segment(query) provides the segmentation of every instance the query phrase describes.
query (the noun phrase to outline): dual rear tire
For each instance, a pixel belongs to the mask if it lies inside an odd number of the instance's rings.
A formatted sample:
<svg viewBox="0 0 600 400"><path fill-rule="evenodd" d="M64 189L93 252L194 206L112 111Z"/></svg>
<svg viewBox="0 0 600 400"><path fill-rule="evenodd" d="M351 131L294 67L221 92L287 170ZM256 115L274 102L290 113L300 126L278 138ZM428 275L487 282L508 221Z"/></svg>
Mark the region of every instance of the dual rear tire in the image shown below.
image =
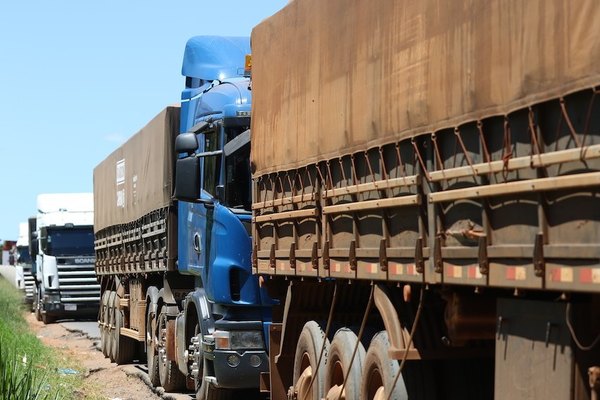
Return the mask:
<svg viewBox="0 0 600 400"><path fill-rule="evenodd" d="M146 317L146 352L148 372L149 379L154 387L162 386L166 392L178 391L186 386L186 378L178 369L176 362L167 358L167 312L166 307L161 305L158 309L158 301L160 297L159 290L155 287L148 288L146 297L150 300L147 305L149 311Z"/></svg>
<svg viewBox="0 0 600 400"><path fill-rule="evenodd" d="M391 360L388 354L389 342L387 331L381 331L374 336L367 352L353 331L347 328L342 328L337 331L330 344L320 326L314 321L309 321L304 326L298 340L294 359L293 388L299 399L311 399L384 400L389 398L393 400L408 400L408 394L401 376L394 382L399 372L399 364L397 360ZM320 352L324 353L319 364Z"/></svg>
<svg viewBox="0 0 600 400"><path fill-rule="evenodd" d="M178 368L176 361L167 359L167 314L166 307L162 306L158 316L158 329L157 333L158 343L157 356L159 381L161 386L168 392L176 391L185 387L186 381L186 377L182 374Z"/></svg>
<svg viewBox="0 0 600 400"><path fill-rule="evenodd" d="M298 340L294 359L293 380L295 389L298 393L298 398L308 400L317 400L322 398L325 391L325 362L327 358L330 344L323 331L319 325L314 321L309 321L304 326Z"/></svg>
<svg viewBox="0 0 600 400"><path fill-rule="evenodd" d="M153 311L147 313L146 324L146 345L147 363L149 380L154 387L160 386L160 380L158 370L158 350L157 327L157 317Z"/></svg>
<svg viewBox="0 0 600 400"><path fill-rule="evenodd" d="M133 339L120 335L120 330L124 325L124 317L123 312L119 307L119 297L115 291L105 291L102 296L101 300L100 321L102 323L100 332L101 336L100 344L103 355L118 364L122 364L131 362L135 355L136 344Z"/></svg>
<svg viewBox="0 0 600 400"><path fill-rule="evenodd" d="M105 357L108 357L107 346L108 336L107 317L108 299L110 292L108 291L104 291L101 298L100 305L99 319L100 325L100 335L101 339L100 342L100 346L102 353Z"/></svg>
<svg viewBox="0 0 600 400"><path fill-rule="evenodd" d="M392 400L404 400L408 399L408 394L402 377L399 377L394 386L394 381L399 372L399 365L398 361L390 359L388 352L390 345L388 335L386 331L381 331L374 336L365 357L360 388L360 399L371 400L384 400L389 398ZM392 393L390 397L390 390Z"/></svg>
<svg viewBox="0 0 600 400"><path fill-rule="evenodd" d="M365 352L364 348L353 331L347 328L341 328L335 334L331 344L327 365L325 382L326 398L334 400L341 399L357 399L360 391L360 386L363 364L365 357Z"/></svg>
<svg viewBox="0 0 600 400"><path fill-rule="evenodd" d="M112 338L112 349L111 360L118 364L123 364L131 362L135 355L136 343L133 339L120 334L121 327L124 327L124 315L119 306L119 301L120 297L115 293L113 301L114 328Z"/></svg>

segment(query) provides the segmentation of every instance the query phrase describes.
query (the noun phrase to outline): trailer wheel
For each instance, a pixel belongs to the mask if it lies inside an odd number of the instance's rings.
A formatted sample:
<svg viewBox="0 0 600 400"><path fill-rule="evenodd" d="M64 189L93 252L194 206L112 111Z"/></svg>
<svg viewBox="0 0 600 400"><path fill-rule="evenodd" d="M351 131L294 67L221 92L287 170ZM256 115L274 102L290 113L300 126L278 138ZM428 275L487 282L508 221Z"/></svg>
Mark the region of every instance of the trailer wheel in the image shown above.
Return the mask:
<svg viewBox="0 0 600 400"><path fill-rule="evenodd" d="M399 371L399 365L397 361L390 359L388 354L389 344L389 339L386 331L381 331L374 336L368 349L364 363L363 374L361 385L361 400L383 400L389 398L392 400L407 400L408 396L406 388L402 377L399 378L394 388L391 387L395 378ZM391 397L389 396L391 390Z"/></svg>
<svg viewBox="0 0 600 400"><path fill-rule="evenodd" d="M119 308L119 298L117 294L114 299L115 328L114 333L113 354L114 362L118 364L124 364L132 361L135 352L136 346L135 341L131 338L121 335L120 334L120 330L123 325L124 318L123 313Z"/></svg>
<svg viewBox="0 0 600 400"><path fill-rule="evenodd" d="M314 400L321 399L324 393L325 373L325 367L329 349L329 342L320 326L314 321L309 321L304 326L299 337L296 348L294 359L293 382L295 390L298 394L298 399ZM322 347L325 346L323 357L319 366L317 366ZM311 388L309 387L314 374L314 381Z"/></svg>
<svg viewBox="0 0 600 400"><path fill-rule="evenodd" d="M107 305L106 322L107 326L106 337L106 356L112 361L114 361L113 356L113 347L115 346L113 333L115 325L114 314L114 308L113 306L116 295L116 291L110 291L108 296Z"/></svg>
<svg viewBox="0 0 600 400"><path fill-rule="evenodd" d="M179 370L176 361L170 360L167 359L167 315L166 308L164 305L159 312L158 323L158 368L160 384L166 392L174 392L185 386L185 377Z"/></svg>
<svg viewBox="0 0 600 400"><path fill-rule="evenodd" d="M106 357L108 356L106 349L107 349L107 343L108 339L107 334L107 329L106 325L107 321L107 305L108 301L109 291L104 291L101 300L101 307L99 315L100 319L100 323L101 347L102 354Z"/></svg>
<svg viewBox="0 0 600 400"><path fill-rule="evenodd" d="M325 387L326 399L357 399L360 391L360 384L365 354L364 348L353 331L347 328L341 328L335 334L331 344L327 364L325 380ZM353 352L358 341L358 349L352 361Z"/></svg>
<svg viewBox="0 0 600 400"><path fill-rule="evenodd" d="M147 358L148 374L150 380L153 386L156 387L160 386L160 382L158 368L157 338L156 335L156 319L153 312L149 312L147 316L146 329Z"/></svg>

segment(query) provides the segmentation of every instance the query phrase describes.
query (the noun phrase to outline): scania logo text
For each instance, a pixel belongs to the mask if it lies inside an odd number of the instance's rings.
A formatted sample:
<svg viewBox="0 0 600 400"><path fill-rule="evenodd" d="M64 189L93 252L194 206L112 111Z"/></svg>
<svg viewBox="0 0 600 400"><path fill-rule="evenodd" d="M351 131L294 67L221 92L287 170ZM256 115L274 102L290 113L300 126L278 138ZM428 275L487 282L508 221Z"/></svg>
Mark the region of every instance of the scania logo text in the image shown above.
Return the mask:
<svg viewBox="0 0 600 400"><path fill-rule="evenodd" d="M75 264L91 264L95 263L95 258L91 257L86 257L88 258L75 258L74 261Z"/></svg>

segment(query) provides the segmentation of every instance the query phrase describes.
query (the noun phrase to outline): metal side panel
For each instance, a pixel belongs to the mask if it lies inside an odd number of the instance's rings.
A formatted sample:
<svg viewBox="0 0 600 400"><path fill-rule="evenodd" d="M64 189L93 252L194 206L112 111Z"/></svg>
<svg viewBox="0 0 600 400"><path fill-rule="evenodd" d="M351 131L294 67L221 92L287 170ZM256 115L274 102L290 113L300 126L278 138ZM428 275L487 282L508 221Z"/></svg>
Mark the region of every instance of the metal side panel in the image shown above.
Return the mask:
<svg viewBox="0 0 600 400"><path fill-rule="evenodd" d="M570 345L570 336L565 321L565 304L514 299L499 299L498 304L498 321L496 341L495 388L495 400L544 399L572 399L574 370L575 366L573 350Z"/></svg>

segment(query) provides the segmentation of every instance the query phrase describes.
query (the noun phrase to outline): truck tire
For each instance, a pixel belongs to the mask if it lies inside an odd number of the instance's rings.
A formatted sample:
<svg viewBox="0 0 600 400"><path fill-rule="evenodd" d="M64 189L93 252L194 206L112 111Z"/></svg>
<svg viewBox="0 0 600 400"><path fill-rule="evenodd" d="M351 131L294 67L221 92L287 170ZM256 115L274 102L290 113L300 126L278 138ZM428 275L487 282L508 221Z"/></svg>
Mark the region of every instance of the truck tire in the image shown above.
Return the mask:
<svg viewBox="0 0 600 400"><path fill-rule="evenodd" d="M105 291L102 295L99 315L100 323L100 332L101 338L100 347L103 355L106 357L108 356L106 349L107 349L107 329L106 325L107 319L107 307L108 301L109 291Z"/></svg>
<svg viewBox="0 0 600 400"><path fill-rule="evenodd" d="M374 336L369 346L364 362L360 399L363 400L377 400L381 399L400 400L408 400L408 394L402 377L399 377L392 391L392 385L399 371L399 365L398 361L390 359L388 352L389 346L389 339L386 331L381 331Z"/></svg>
<svg viewBox="0 0 600 400"><path fill-rule="evenodd" d="M114 311L112 305L114 301L114 297L116 296L116 292L110 290L107 300L107 306L105 315L106 317L106 356L113 362L112 355L114 342L113 338L114 322Z"/></svg>
<svg viewBox="0 0 600 400"><path fill-rule="evenodd" d="M196 395L196 400L230 400L234 398L234 396L238 397L241 399L249 399L249 397L242 395L242 391L238 395L238 392L230 389L217 388L212 384L203 380L202 384L197 388Z"/></svg>
<svg viewBox="0 0 600 400"><path fill-rule="evenodd" d="M55 322L56 321L56 317L48 315L47 313L42 313L42 322L45 324L50 324Z"/></svg>
<svg viewBox="0 0 600 400"><path fill-rule="evenodd" d="M196 397L196 399L207 400L231 400L235 398L246 400L252 400L265 399L259 393L258 389L243 389L235 390L231 389L215 388L213 384L207 384L206 389L207 391L204 397ZM302 400L299 397L298 400Z"/></svg>
<svg viewBox="0 0 600 400"><path fill-rule="evenodd" d="M365 349L354 332L347 328L341 328L336 333L331 343L325 376L325 393L327 399L336 399L340 398L351 399L358 399L365 355ZM352 361L353 353L358 341L358 348ZM342 387L344 388L341 398Z"/></svg>
<svg viewBox="0 0 600 400"><path fill-rule="evenodd" d="M299 399L314 400L320 399L324 396L325 374L327 360L329 349L329 342L319 324L314 321L309 321L304 326L298 340L294 357L293 384ZM323 345L325 349L319 366L317 366ZM316 374L311 388L309 387L313 374Z"/></svg>
<svg viewBox="0 0 600 400"><path fill-rule="evenodd" d="M153 312L149 311L147 315L146 328L146 350L147 356L148 376L150 381L154 387L160 386L160 381L158 367L158 356L156 343L157 341L156 337L157 325L155 316Z"/></svg>
<svg viewBox="0 0 600 400"><path fill-rule="evenodd" d="M121 311L118 306L119 300L118 294L114 298L115 329L114 332L115 339L113 345L113 354L114 362L120 365L131 362L135 353L136 344L133 339L120 334L120 329L123 325L124 318L122 309Z"/></svg>
<svg viewBox="0 0 600 400"><path fill-rule="evenodd" d="M42 321L41 304L41 296L39 292L36 287L34 296L33 311L34 309L35 316L37 321Z"/></svg>
<svg viewBox="0 0 600 400"><path fill-rule="evenodd" d="M248 399L249 397L235 391L227 389L217 388L213 385L205 380L207 373L207 362L204 358L201 346L196 351L201 352L197 356L198 361L201 365L198 366L199 370L198 380L194 379L196 391L196 400L231 400L235 394L241 399ZM199 324L195 325L195 336L201 336Z"/></svg>
<svg viewBox="0 0 600 400"><path fill-rule="evenodd" d="M112 362L117 362L115 357L117 348L117 341L119 335L117 325L117 317L116 315L118 311L117 305L118 301L118 296L116 292L112 292L113 294L108 305L111 311L110 316L110 323L112 328L108 337L111 343L109 357Z"/></svg>
<svg viewBox="0 0 600 400"><path fill-rule="evenodd" d="M162 306L159 313L158 322L158 366L160 385L168 392L174 392L185 387L185 377L179 370L176 361L167 359L166 349L167 345L166 341L167 341L166 333L167 327L167 314L166 307Z"/></svg>

